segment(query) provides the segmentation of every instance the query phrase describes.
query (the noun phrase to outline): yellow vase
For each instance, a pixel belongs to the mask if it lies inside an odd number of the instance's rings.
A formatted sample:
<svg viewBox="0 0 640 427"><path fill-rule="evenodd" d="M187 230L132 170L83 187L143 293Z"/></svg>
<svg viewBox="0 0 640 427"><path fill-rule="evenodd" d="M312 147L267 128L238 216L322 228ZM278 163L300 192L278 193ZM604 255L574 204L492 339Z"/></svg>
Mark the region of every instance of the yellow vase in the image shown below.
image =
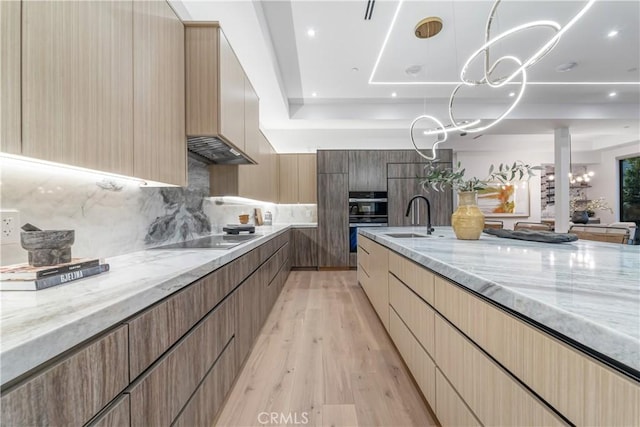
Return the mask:
<svg viewBox="0 0 640 427"><path fill-rule="evenodd" d="M463 240L478 240L483 229L484 225L484 216L477 205L477 191L465 191L458 193L458 207L452 215L452 227L457 238Z"/></svg>

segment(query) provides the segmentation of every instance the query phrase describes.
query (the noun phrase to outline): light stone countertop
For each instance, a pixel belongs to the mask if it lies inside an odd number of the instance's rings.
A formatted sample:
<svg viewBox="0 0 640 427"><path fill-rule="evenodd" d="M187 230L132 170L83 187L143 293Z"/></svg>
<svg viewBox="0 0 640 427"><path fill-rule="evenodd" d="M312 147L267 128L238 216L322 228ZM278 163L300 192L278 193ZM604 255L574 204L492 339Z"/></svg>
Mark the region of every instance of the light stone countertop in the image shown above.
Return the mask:
<svg viewBox="0 0 640 427"><path fill-rule="evenodd" d="M387 228L359 228L359 233L422 265L476 293L520 315L561 338L565 337L586 348L581 349L597 357L599 353L611 359L617 368L640 380L640 246L625 245L582 240L576 242L556 244L531 242L497 237L484 234L476 241L457 240L451 227L437 227L430 238L400 239L384 236L390 232L408 232L425 233L425 227L391 227Z"/></svg>
<svg viewBox="0 0 640 427"><path fill-rule="evenodd" d="M256 233L257 238L230 249L152 249L105 259L110 265L110 272L63 285L38 291L0 291L0 383L4 384L86 340L120 323L129 317L186 286L289 229L290 225L261 226Z"/></svg>

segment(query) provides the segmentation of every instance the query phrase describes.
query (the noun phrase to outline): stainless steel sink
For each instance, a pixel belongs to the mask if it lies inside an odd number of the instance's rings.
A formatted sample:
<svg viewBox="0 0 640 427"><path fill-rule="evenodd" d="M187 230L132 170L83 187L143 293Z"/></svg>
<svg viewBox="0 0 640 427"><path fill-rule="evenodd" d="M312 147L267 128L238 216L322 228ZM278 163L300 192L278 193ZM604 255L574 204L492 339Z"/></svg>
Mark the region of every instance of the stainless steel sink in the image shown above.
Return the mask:
<svg viewBox="0 0 640 427"><path fill-rule="evenodd" d="M431 237L431 236L424 234L419 234L411 232L406 232L408 233L386 233L383 235L393 238L426 238Z"/></svg>

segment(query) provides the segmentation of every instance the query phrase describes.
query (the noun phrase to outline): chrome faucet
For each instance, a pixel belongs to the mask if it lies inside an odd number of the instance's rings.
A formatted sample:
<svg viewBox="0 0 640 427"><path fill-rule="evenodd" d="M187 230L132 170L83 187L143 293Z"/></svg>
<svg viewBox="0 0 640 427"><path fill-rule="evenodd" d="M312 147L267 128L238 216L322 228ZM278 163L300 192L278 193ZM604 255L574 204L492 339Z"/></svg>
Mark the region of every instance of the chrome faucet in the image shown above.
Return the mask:
<svg viewBox="0 0 640 427"><path fill-rule="evenodd" d="M427 207L427 235L431 235L434 230L431 225L431 218L430 203L428 199L424 196L420 195L416 195L411 198L407 207L406 216L407 218L410 215L413 203L418 199L422 199L425 200ZM419 222L419 215L418 220Z"/></svg>

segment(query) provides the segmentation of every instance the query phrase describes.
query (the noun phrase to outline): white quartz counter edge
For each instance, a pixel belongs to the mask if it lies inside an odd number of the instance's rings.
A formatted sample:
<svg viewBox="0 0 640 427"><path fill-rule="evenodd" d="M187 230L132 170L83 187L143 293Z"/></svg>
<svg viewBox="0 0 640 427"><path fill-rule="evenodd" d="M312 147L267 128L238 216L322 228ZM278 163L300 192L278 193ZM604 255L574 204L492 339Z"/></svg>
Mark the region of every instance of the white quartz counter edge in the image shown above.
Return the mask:
<svg viewBox="0 0 640 427"><path fill-rule="evenodd" d="M410 247L410 242L391 238L375 233L408 231L408 228L388 228L371 231L371 229L361 228L359 233L375 241L456 283L485 297L503 307L507 308L572 340L590 349L602 354L624 365L623 370L636 378L640 369L640 341L616 330L565 310L560 307L535 299L504 284L498 283L442 261L435 255L431 256L417 248ZM510 241L517 245L539 244L535 242ZM414 231L422 233L423 229L416 228ZM635 372L628 371L628 367L632 368Z"/></svg>
<svg viewBox="0 0 640 427"><path fill-rule="evenodd" d="M260 227L260 237L228 250L198 249L173 249L147 250L106 259L112 268L108 273L49 289L27 292L0 292L0 380L3 385L10 381L92 337L101 333L213 271L288 230L291 225L276 225L268 227Z"/></svg>

